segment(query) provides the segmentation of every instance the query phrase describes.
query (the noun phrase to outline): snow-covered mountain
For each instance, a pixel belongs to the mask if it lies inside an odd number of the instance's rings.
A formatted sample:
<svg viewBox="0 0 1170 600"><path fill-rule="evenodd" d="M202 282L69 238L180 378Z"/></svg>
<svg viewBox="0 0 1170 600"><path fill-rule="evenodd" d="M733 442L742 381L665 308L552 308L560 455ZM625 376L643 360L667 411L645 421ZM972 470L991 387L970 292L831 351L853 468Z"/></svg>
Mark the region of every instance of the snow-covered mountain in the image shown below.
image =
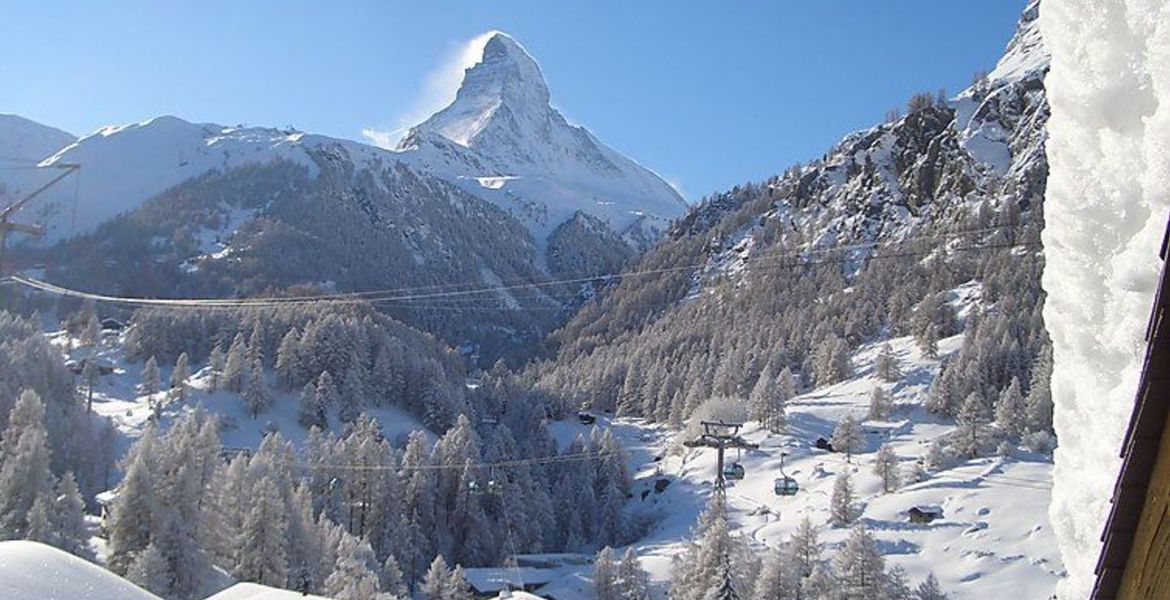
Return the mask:
<svg viewBox="0 0 1170 600"><path fill-rule="evenodd" d="M59 129L41 124L19 116L10 114L0 114L0 162L17 161L40 161L76 140L75 136Z"/></svg>
<svg viewBox="0 0 1170 600"><path fill-rule="evenodd" d="M583 128L570 125L550 104L550 93L535 61L510 37L497 33L485 44L482 61L468 70L455 102L413 129L397 151L290 130L191 123L169 115L133 124L105 127L62 148L72 140L55 139L53 143L22 142L38 160L56 151L44 164L77 163L83 167L77 195L67 185L48 194L38 210L47 220L50 241L85 233L176 185L212 171L226 172L239 167L289 161L307 166L313 178L317 172L309 155L324 146L343 149L351 169L377 177L380 170L399 163L451 182L467 192L502 207L526 226L542 249L553 231L578 211L598 218L640 249L655 239L669 220L682 214L687 204L662 178L605 146Z"/></svg>
<svg viewBox="0 0 1170 600"><path fill-rule="evenodd" d="M550 103L550 93L537 63L513 38L498 32L486 41L481 61L467 70L454 102L411 130L399 145L399 151L424 169L461 183L465 189L521 216L538 241L546 238L553 229L579 211L601 218L616 232L644 244L687 207L681 197L660 177L601 143L584 127L570 125Z"/></svg>
<svg viewBox="0 0 1170 600"><path fill-rule="evenodd" d="M0 114L0 203L10 198L14 198L26 191L30 191L47 180L46 174L28 168L75 141L76 137L59 129L44 125L16 115L8 114Z"/></svg>

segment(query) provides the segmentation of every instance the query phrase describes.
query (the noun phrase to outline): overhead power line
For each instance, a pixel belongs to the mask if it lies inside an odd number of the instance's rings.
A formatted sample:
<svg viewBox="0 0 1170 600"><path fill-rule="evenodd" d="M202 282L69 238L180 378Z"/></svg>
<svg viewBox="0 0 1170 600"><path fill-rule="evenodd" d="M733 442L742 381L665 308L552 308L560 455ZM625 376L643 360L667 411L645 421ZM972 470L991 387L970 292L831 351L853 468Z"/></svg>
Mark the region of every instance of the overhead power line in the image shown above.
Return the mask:
<svg viewBox="0 0 1170 600"><path fill-rule="evenodd" d="M462 306L424 303L442 300L468 300L476 304L466 308L496 310L556 310L561 307L484 307L479 296L519 290L539 290L583 283L602 282L704 269L711 266L710 261L685 265L551 280L443 290L442 287L462 287L476 284L451 284L319 295L251 298L151 298L105 295L68 288L20 275L10 276L9 281L49 294L124 306L205 309L273 308L283 306L322 304L396 304L404 308L464 310ZM881 246L881 242L867 242L817 250L742 257L742 263L750 270L777 270L804 268L817 265L850 263L927 256L940 252L976 252L1010 248L1026 248L1039 246L1039 242L994 243L955 247L935 247L925 250L868 255L863 257L838 256L818 259L809 256L848 252ZM903 244L949 238L962 235L1014 229L1014 226L996 226L900 240Z"/></svg>

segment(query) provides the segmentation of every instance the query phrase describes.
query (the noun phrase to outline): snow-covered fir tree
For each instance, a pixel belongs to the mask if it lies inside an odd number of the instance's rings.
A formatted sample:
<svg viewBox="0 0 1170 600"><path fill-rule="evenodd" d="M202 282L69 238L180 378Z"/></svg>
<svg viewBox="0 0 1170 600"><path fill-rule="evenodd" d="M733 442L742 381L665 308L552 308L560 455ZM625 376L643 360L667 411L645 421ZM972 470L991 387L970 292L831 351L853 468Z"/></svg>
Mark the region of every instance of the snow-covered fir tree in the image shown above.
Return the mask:
<svg viewBox="0 0 1170 600"><path fill-rule="evenodd" d="M855 493L850 475L846 472L841 474L836 478L830 500L830 519L835 527L844 527L850 525L858 516L855 500Z"/></svg>
<svg viewBox="0 0 1170 600"><path fill-rule="evenodd" d="M853 455L859 453L864 448L865 438L859 423L851 413L845 416L837 425L830 440L834 451L845 453L847 462L852 462Z"/></svg>

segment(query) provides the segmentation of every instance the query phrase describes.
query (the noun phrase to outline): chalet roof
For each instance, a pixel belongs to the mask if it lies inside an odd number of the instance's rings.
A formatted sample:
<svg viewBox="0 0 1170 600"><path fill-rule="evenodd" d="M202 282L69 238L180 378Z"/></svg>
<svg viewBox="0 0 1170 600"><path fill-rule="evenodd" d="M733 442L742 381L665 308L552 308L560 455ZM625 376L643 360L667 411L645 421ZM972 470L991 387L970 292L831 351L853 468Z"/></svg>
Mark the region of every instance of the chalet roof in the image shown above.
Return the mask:
<svg viewBox="0 0 1170 600"><path fill-rule="evenodd" d="M1112 506L1102 537L1104 544L1095 570L1097 577L1091 598L1095 600L1111 600L1116 597L1124 569L1128 561L1136 529L1145 504L1147 488L1150 482L1170 404L1166 399L1170 397L1170 279L1167 272L1166 263L1170 241L1170 222L1159 253L1163 261L1163 268L1146 335L1147 349L1132 416L1123 442L1121 456L1123 460L1112 498Z"/></svg>
<svg viewBox="0 0 1170 600"><path fill-rule="evenodd" d="M924 514L929 514L941 516L944 514L942 507L933 505L917 505L910 508L907 512L916 512Z"/></svg>

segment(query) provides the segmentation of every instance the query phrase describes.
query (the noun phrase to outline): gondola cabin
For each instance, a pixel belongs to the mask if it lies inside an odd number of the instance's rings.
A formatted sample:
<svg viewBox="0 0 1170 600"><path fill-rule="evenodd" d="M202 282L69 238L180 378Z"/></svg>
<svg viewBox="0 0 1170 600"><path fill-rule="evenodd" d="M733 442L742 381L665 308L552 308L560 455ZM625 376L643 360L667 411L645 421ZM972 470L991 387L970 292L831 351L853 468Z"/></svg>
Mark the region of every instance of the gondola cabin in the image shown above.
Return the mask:
<svg viewBox="0 0 1170 600"><path fill-rule="evenodd" d="M740 480L744 479L746 472L744 467L739 462L734 462L724 467L723 476L725 479L736 480Z"/></svg>
<svg viewBox="0 0 1170 600"><path fill-rule="evenodd" d="M774 480L774 493L779 496L794 496L799 490L799 485L796 480L790 477L782 477Z"/></svg>

